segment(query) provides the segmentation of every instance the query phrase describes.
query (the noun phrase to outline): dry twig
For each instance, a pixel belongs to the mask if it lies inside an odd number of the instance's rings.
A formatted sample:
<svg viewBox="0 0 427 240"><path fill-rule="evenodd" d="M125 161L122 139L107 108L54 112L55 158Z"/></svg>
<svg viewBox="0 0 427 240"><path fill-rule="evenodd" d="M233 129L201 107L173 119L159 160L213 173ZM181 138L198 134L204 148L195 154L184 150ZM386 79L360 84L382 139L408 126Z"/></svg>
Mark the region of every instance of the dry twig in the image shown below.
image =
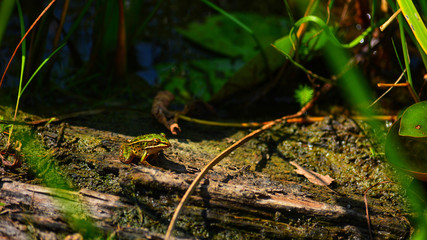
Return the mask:
<svg viewBox="0 0 427 240"><path fill-rule="evenodd" d="M381 184L389 183L392 181L385 181L377 183L365 190L364 195L365 208L366 212L366 216L368 227L370 239L373 240L372 232L371 227L371 221L370 221L368 205L367 198L367 192L374 187Z"/></svg>
<svg viewBox="0 0 427 240"><path fill-rule="evenodd" d="M168 110L167 107L174 98L174 96L171 92L167 91L162 91L158 92L153 101L152 109L151 112L154 117L175 135L179 133L181 130L177 122L176 115L175 113Z"/></svg>

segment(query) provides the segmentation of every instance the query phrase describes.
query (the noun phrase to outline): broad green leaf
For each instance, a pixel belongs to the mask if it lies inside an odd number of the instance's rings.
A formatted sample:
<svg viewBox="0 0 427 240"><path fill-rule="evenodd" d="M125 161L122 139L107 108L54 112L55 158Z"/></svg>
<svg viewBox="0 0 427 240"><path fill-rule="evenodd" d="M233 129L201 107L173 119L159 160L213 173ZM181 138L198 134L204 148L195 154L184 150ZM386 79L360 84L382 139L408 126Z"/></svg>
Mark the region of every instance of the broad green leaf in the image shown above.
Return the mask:
<svg viewBox="0 0 427 240"><path fill-rule="evenodd" d="M254 57L260 50L252 36L240 26L236 24L231 20L223 15L219 14L207 17L204 22L195 21L190 23L186 28L178 28L177 31L187 38L209 50L234 58L242 58L245 62ZM286 35L290 28L287 20L283 18L271 16L263 16L252 13L233 13L232 15L249 27L260 42L261 46L265 47L281 36Z"/></svg>
<svg viewBox="0 0 427 240"><path fill-rule="evenodd" d="M418 138L427 137L427 101L423 101L415 104L407 108L403 114L400 126L399 135L402 136L414 137Z"/></svg>
<svg viewBox="0 0 427 240"><path fill-rule="evenodd" d="M178 98L187 100L192 99L199 99L207 101L223 86L227 79L231 77L243 64L241 61L235 61L224 58L220 58L216 59L210 59L194 60L189 62L185 62L177 64L160 64L155 66L162 84L164 84L164 88L176 94Z"/></svg>
<svg viewBox="0 0 427 240"><path fill-rule="evenodd" d="M419 14L411 0L397 0L398 3L403 14L411 29L415 36L415 37L423 49L426 54L427 52L427 30Z"/></svg>
<svg viewBox="0 0 427 240"><path fill-rule="evenodd" d="M268 71L273 72L280 68L286 62L286 56L270 45L263 49L268 61L268 68L261 53L260 53L249 61L233 75L221 89L211 99L212 102L218 102L233 96L239 92L247 91L247 89L252 89L268 79ZM310 51L318 49L325 43L324 34L317 35L318 31L310 31L306 32L299 48L300 58L305 58ZM286 53L290 53L294 50L288 34L273 43L275 47Z"/></svg>

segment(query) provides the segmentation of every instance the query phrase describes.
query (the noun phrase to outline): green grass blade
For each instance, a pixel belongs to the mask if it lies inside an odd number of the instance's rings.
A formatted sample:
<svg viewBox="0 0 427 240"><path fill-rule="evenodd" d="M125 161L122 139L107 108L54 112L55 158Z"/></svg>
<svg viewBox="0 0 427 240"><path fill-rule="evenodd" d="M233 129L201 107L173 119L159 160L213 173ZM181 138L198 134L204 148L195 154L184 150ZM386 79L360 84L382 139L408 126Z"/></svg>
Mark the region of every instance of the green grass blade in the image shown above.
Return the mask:
<svg viewBox="0 0 427 240"><path fill-rule="evenodd" d="M23 79L24 71L25 67L26 53L26 39L24 39L21 46L21 66L20 79L18 95L17 101L16 108L18 108L19 100L21 96L21 91ZM21 33L21 37L23 37L25 34L24 18L23 17L22 9L21 5L19 1L17 1L17 7L19 16Z"/></svg>
<svg viewBox="0 0 427 240"><path fill-rule="evenodd" d="M427 53L427 30L417 10L411 0L397 0L398 3L403 14L411 29L414 34L416 39L421 46L425 53Z"/></svg>
<svg viewBox="0 0 427 240"><path fill-rule="evenodd" d="M92 4L93 0L89 0L78 17L74 22L70 30L64 38L59 47L52 52L39 66L35 71L27 82L23 89L19 92L21 96L29 84L34 78L36 75L47 62L59 51L65 46L68 40L77 28L83 17L88 10L90 5Z"/></svg>
<svg viewBox="0 0 427 240"><path fill-rule="evenodd" d="M397 60L402 71L404 71L405 68L403 66L400 58L395 44L393 38L392 40L392 44ZM406 74L405 75L405 79L407 79Z"/></svg>
<svg viewBox="0 0 427 240"><path fill-rule="evenodd" d="M18 93L16 103L14 115L13 121L14 120L15 122L17 114L18 111L21 94L20 95L22 85L24 72L26 55L26 41L24 37L25 33L25 29L23 15L21 6L18 0L17 2L17 7L19 16L21 33L21 38L23 38L23 40L21 46L21 66L20 77ZM10 143L12 135L14 125L12 124L9 130L8 143Z"/></svg>
<svg viewBox="0 0 427 240"><path fill-rule="evenodd" d="M66 45L66 42L64 42L43 61L34 72L25 85L20 92L20 94L21 96L29 84L34 78L37 74L50 59Z"/></svg>
<svg viewBox="0 0 427 240"><path fill-rule="evenodd" d="M406 31L409 36L415 44L420 53L421 56L425 67L427 70L427 56L422 47L418 42L413 31L412 33L412 30L408 30L411 28L407 25L404 25ZM390 5L393 10L393 11L397 11L398 7L397 5L397 8L393 0L387 0L388 4ZM427 9L423 6L427 6L427 3L424 3L424 1L420 1L421 6L423 10L423 12L427 12Z"/></svg>
<svg viewBox="0 0 427 240"><path fill-rule="evenodd" d="M427 30L421 18L411 0L399 0L398 3L411 29L411 30L415 37L417 43L416 45L419 51L425 67L427 68L427 51L426 53L427 45ZM426 1L419 1L423 12L427 12L427 5Z"/></svg>
<svg viewBox="0 0 427 240"><path fill-rule="evenodd" d="M247 32L252 35L254 34L252 30L245 24L238 19L236 18L232 15L222 9L216 5L207 0L200 0L204 3L213 9L217 11L223 15L227 17L238 25Z"/></svg>
<svg viewBox="0 0 427 240"><path fill-rule="evenodd" d="M405 32L403 24L403 18L400 14L399 17L399 24L400 36L402 47L403 54L404 58L405 67L407 71L406 76L407 76L407 80L410 85L411 89L412 87L413 92L417 92L414 89L412 81L412 78L410 68L410 61L408 49L405 36ZM414 95L415 99L416 97L415 101L419 101L419 99L417 95Z"/></svg>
<svg viewBox="0 0 427 240"><path fill-rule="evenodd" d="M288 0L285 0L283 1L286 9L286 11L290 20L291 24L293 25L295 22L291 9L288 3Z"/></svg>

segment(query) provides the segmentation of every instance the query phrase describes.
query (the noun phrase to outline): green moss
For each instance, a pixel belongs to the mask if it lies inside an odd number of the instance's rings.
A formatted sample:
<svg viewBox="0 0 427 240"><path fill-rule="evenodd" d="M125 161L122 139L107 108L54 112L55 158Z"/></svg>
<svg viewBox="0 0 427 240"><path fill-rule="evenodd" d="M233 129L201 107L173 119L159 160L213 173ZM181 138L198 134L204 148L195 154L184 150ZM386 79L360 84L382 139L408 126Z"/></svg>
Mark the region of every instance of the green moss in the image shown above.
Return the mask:
<svg viewBox="0 0 427 240"><path fill-rule="evenodd" d="M14 131L13 139L22 143L22 149L21 154L30 171L34 174L34 178L42 179L45 184L50 187L72 190L72 184L69 180L67 176L58 171L58 168L52 155L52 152L46 149L43 144L36 136L34 132L31 128L24 126L15 126Z"/></svg>

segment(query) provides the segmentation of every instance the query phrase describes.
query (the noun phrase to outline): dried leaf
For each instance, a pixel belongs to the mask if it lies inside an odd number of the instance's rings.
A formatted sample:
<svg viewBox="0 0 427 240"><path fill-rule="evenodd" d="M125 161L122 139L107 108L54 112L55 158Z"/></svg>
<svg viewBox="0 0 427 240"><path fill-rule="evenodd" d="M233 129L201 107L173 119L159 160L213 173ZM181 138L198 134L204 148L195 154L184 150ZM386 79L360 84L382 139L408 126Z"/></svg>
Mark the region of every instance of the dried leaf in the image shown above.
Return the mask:
<svg viewBox="0 0 427 240"><path fill-rule="evenodd" d="M304 175L308 180L314 184L324 186L328 186L335 180L328 175L325 176L307 169L292 161L290 162L288 162L297 168L295 171L297 174Z"/></svg>
<svg viewBox="0 0 427 240"><path fill-rule="evenodd" d="M1 163L5 166L11 168L17 168L21 166L22 162L22 158L20 154L22 143L18 141L17 140L14 147L10 143L6 144L5 148L0 151L0 155ZM13 158L13 162L11 163L8 159L10 158L8 157Z"/></svg>

